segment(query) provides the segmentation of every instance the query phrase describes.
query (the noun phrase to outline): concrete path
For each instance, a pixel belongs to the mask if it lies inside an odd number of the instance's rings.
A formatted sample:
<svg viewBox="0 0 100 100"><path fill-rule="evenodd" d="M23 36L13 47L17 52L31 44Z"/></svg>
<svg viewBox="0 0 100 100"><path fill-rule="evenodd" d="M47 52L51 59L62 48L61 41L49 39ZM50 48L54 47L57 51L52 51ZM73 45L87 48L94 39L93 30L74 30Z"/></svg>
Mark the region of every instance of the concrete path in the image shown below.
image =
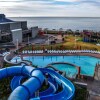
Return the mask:
<svg viewBox="0 0 100 100"><path fill-rule="evenodd" d="M95 81L91 82L88 82L88 84L87 88L89 92L90 97L89 98L88 100L100 100L100 81L93 80Z"/></svg>

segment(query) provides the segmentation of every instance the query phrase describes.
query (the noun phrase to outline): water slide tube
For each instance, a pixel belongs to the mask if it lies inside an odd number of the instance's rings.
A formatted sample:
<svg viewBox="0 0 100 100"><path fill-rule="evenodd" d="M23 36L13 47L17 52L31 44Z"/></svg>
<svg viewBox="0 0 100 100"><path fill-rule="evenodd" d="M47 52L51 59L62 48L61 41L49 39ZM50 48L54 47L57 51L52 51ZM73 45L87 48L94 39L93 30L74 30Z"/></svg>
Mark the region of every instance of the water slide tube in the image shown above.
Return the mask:
<svg viewBox="0 0 100 100"><path fill-rule="evenodd" d="M66 78L63 77L59 74L52 70L44 68L40 69L38 70L40 70L44 73L49 73L51 76L52 81L54 79L56 80L52 82L52 84L56 84L56 82L60 85L61 85L63 81L64 84L64 81L66 85L69 85L67 86L64 85L63 88L63 90L57 94L52 91L52 88L47 89L46 91L40 92L39 96L41 97L37 98L31 98L31 100L36 100L34 99L43 100L72 100L72 99L74 95L75 90L73 84L71 84L71 82L67 80L66 82ZM13 82L11 82L13 86L16 82L17 81L13 81L13 80L17 80L18 78L18 77L17 75L12 81ZM49 85L51 86L49 87L55 87L53 86Z"/></svg>
<svg viewBox="0 0 100 100"><path fill-rule="evenodd" d="M36 90L40 88L44 80L44 77L41 71L37 70L33 70L35 69L33 67L22 65L24 66L14 66L6 68L0 69L0 80L2 79L10 76L21 75L29 77L29 79L21 85L19 86L13 91L8 99L9 100L28 100L33 94Z"/></svg>
<svg viewBox="0 0 100 100"><path fill-rule="evenodd" d="M60 92L59 93L47 96L40 97L40 100L72 100L74 96L75 90L75 88L73 84L67 79L62 76L58 73L52 70L45 68L39 68L39 70L40 70L44 73L49 73L52 77L58 84L63 86L63 90ZM33 100L35 99L30 99Z"/></svg>
<svg viewBox="0 0 100 100"><path fill-rule="evenodd" d="M74 95L75 89L72 83L68 80L62 76L58 73L52 70L45 68L40 68L34 69L33 67L22 65L24 66L15 66L2 69L0 69L0 79L10 76L15 76L11 82L11 88L13 91L8 99L9 100L72 100L72 99ZM40 97L36 98L34 98L34 94L36 90L40 88L45 78L44 78L43 74L44 74L47 73L51 76L50 77L48 77L52 79L48 80L50 85L50 87L46 90L40 93L41 94ZM62 85L63 89L62 91L58 93L53 93L55 92L57 88L57 84ZM21 85L21 83L20 83L24 76L25 77L27 76L29 79ZM55 81L51 81L54 79ZM50 91L53 90L55 91ZM54 82L56 81L56 83ZM16 76L17 75L19 76Z"/></svg>
<svg viewBox="0 0 100 100"><path fill-rule="evenodd" d="M54 83L55 82L51 80L53 79L48 79L48 81L49 87L45 90L41 92L39 92L39 96L43 96L52 94L56 92L58 88L58 84ZM14 76L14 77L11 81L11 85L10 83L11 89L12 91L20 85L21 85L22 78L23 79L27 77L24 76ZM32 97L32 98L35 97L35 93Z"/></svg>

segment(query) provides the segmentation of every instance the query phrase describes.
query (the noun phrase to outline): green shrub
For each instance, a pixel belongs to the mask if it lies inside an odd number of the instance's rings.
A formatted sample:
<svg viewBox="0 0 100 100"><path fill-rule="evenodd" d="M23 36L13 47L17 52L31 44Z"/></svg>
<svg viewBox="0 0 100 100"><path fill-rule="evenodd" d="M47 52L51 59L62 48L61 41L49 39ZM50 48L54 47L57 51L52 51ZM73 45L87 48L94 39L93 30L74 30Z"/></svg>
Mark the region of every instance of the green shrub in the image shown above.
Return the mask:
<svg viewBox="0 0 100 100"><path fill-rule="evenodd" d="M75 96L74 100L87 100L87 96L88 92L87 93L87 88L83 88L77 85L75 85Z"/></svg>

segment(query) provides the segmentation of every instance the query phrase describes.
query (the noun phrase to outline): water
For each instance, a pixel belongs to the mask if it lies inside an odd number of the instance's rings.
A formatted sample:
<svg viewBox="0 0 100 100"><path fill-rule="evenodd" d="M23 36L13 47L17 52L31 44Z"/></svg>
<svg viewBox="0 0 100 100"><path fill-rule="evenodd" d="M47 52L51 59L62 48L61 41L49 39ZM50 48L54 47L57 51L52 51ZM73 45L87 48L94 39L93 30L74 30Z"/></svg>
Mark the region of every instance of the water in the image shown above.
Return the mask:
<svg viewBox="0 0 100 100"><path fill-rule="evenodd" d="M83 18L77 17L63 17L57 18L59 17L55 18L57 17L11 17L13 18L9 18L16 21L27 21L28 23L28 27L37 26L39 26L39 28L57 29L62 28L65 30L67 29L78 30L88 29L89 30L100 31L100 18L94 18L96 17L92 18L89 18L85 17L87 18L81 17Z"/></svg>
<svg viewBox="0 0 100 100"><path fill-rule="evenodd" d="M33 65L36 65L40 67L44 67L51 63L56 62L68 62L76 65L81 67L81 74L91 76L95 75L94 74L94 72L96 63L100 62L100 59L94 57L86 56L27 56L22 59L32 61ZM75 72L73 69L69 67L68 66L69 71L73 70L72 72ZM15 58L11 61L16 61L16 58ZM66 67L62 67L63 69Z"/></svg>
<svg viewBox="0 0 100 100"><path fill-rule="evenodd" d="M78 75L78 71L74 66L66 64L53 64L53 66L59 70L67 72L66 73L67 77L71 77L70 78L76 75L77 73Z"/></svg>

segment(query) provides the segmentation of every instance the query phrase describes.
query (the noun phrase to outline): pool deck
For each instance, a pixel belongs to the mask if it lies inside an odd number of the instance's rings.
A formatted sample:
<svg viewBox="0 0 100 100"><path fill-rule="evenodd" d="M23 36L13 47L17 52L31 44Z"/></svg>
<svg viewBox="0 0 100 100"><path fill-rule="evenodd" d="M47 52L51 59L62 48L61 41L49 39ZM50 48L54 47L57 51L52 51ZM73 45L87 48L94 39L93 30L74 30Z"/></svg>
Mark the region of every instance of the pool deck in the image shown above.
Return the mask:
<svg viewBox="0 0 100 100"><path fill-rule="evenodd" d="M79 79L80 80L76 80L76 82L80 82L88 84L87 85L87 90L89 91L89 95L88 100L100 100L100 80L92 80L94 81L89 80L85 80Z"/></svg>
<svg viewBox="0 0 100 100"><path fill-rule="evenodd" d="M23 56L90 56L98 58L100 58L100 54L86 53L43 53L39 54L33 53L31 54L27 53L29 54L25 54L19 53Z"/></svg>
<svg viewBox="0 0 100 100"><path fill-rule="evenodd" d="M84 83L87 83L87 90L89 91L89 95L88 100L100 100L100 65L98 65L98 67L95 73L96 73L95 78L94 76L94 80L88 80L80 79L76 80L76 81Z"/></svg>
<svg viewBox="0 0 100 100"><path fill-rule="evenodd" d="M100 100L100 79L99 81L95 80L92 82L88 82L88 86L87 86L90 96L91 99L89 100ZM96 99L93 99L94 98Z"/></svg>

